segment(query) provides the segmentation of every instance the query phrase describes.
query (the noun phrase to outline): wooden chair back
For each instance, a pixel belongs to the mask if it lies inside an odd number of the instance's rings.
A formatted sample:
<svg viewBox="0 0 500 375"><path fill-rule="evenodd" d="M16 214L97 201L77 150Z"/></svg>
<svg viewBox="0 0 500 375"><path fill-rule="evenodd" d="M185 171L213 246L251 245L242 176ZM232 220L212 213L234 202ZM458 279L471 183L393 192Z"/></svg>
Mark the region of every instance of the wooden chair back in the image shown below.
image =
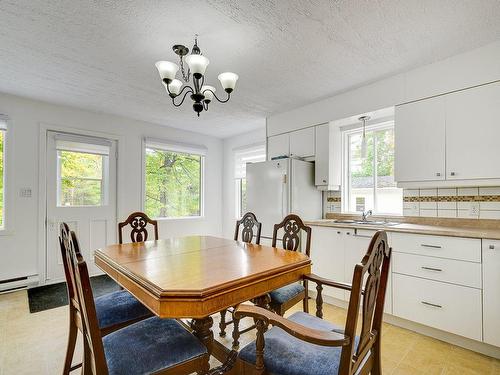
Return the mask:
<svg viewBox="0 0 500 375"><path fill-rule="evenodd" d="M74 277L74 272L72 268L72 264L70 258L71 235L69 227L66 223L62 222L60 225L60 230L59 241L61 253L67 286L68 296L68 303L73 307L79 311L79 306L78 295L76 291L76 287ZM78 247L78 249L72 249L75 251L80 251Z"/></svg>
<svg viewBox="0 0 500 375"><path fill-rule="evenodd" d="M237 220L235 230L234 236L234 240L237 241L239 236L240 226L243 225L241 232L241 240L250 244L255 236L255 242L257 245L260 244L261 231L262 223L259 222L256 217L252 212L246 212L240 220ZM254 235L254 228L256 229L256 233Z"/></svg>
<svg viewBox="0 0 500 375"><path fill-rule="evenodd" d="M386 232L378 231L373 237L370 243L366 254L360 263L355 266L345 329L345 335L351 338L349 345L343 347L341 357L339 374L355 374L362 364L363 369L370 368L373 361L374 345L380 346L380 337L384 305L390 264L391 250L389 246ZM361 329L357 349L353 339L356 335L358 316L361 307ZM374 351L380 353L380 347ZM368 360L364 358L368 355Z"/></svg>
<svg viewBox="0 0 500 375"><path fill-rule="evenodd" d="M118 224L119 234L119 243L123 245L123 228L129 225L131 226L130 238L132 242L140 242L147 241L149 234L147 228L148 224L152 225L154 229L154 239L157 240L159 239L158 232L158 222L149 218L145 213L141 212L132 212L125 221Z"/></svg>
<svg viewBox="0 0 500 375"><path fill-rule="evenodd" d="M107 375L108 371L101 335L98 323L94 300L87 266L80 252L77 238L74 232L70 231L68 246L69 269L72 273L76 292L79 303L79 317L81 321L79 328L82 333L84 340L84 356L83 373L88 374L101 375Z"/></svg>
<svg viewBox="0 0 500 375"><path fill-rule="evenodd" d="M301 240L300 232L304 231L306 235L305 246L305 251L307 256L310 256L311 236L312 228L304 224L302 220L298 215L290 214L283 219L281 223L274 225L272 244L272 247L276 247L278 236L278 231L282 228L284 232L282 237L280 240L284 249L295 251L300 248Z"/></svg>

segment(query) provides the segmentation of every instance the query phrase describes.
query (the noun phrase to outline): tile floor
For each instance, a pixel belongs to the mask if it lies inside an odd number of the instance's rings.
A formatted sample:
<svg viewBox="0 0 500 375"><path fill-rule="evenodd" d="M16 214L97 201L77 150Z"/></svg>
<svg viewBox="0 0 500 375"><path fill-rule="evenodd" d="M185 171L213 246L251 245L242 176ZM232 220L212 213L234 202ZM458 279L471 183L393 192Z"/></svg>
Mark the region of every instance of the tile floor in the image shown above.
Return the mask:
<svg viewBox="0 0 500 375"><path fill-rule="evenodd" d="M0 295L0 375L45 374L49 375L60 374L65 351L67 322L67 307L62 307L33 314L29 313L26 290L13 293ZM483 375L500 374L500 361L388 324L384 324L383 335L383 374L399 375L404 374L442 374L454 374L458 375L477 374ZM324 310L325 318L341 326L345 321L345 310L325 304ZM253 332L244 335L241 340L243 345L253 339ZM214 331L218 339L218 317L214 316ZM230 345L230 335L221 341ZM77 349L77 358L81 357L81 345ZM299 304L295 309L300 309Z"/></svg>

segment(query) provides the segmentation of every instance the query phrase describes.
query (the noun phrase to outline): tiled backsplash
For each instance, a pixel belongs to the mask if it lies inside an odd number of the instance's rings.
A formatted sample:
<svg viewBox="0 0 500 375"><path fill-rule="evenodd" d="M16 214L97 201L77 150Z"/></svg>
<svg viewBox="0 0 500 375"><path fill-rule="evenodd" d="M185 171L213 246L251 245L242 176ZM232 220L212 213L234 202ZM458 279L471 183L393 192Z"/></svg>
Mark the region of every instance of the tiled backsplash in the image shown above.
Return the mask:
<svg viewBox="0 0 500 375"><path fill-rule="evenodd" d="M444 217L453 218L465 218L472 219L476 218L487 219L500 219L500 187L481 187L477 188L455 188L433 189L404 189L403 194L404 216Z"/></svg>
<svg viewBox="0 0 500 375"><path fill-rule="evenodd" d="M474 188L403 189L403 216L436 217L454 218L479 219L496 219L500 220L500 187L472 187ZM341 191L329 191L325 193L325 213L341 213Z"/></svg>

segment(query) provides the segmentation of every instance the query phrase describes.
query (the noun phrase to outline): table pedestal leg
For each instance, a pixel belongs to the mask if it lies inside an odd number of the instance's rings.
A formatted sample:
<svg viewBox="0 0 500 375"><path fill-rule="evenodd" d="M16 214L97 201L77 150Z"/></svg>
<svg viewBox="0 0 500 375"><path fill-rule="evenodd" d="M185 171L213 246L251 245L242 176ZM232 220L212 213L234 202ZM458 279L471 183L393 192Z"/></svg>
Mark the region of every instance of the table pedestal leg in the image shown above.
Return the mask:
<svg viewBox="0 0 500 375"><path fill-rule="evenodd" d="M213 320L210 316L205 318L199 319L193 319L191 322L191 327L195 336L206 346L209 357L211 356L213 348L214 337L213 332L211 329L213 324ZM207 374L210 369L209 363L207 362L206 366L200 374Z"/></svg>

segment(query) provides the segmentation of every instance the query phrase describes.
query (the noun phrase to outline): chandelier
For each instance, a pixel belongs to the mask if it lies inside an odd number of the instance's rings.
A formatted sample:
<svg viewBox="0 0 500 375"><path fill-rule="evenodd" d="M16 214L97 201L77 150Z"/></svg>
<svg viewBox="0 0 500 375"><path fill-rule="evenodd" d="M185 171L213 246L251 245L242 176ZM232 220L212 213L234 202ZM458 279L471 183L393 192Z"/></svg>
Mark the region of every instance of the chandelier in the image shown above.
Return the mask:
<svg viewBox="0 0 500 375"><path fill-rule="evenodd" d="M173 106L178 107L182 105L189 93L193 103L193 108L199 117L203 110L208 111L209 105L214 98L221 103L225 103L229 101L232 92L238 79L238 75L230 72L226 72L219 74L218 78L224 90L227 94L227 98L221 99L215 94L216 88L209 85L205 85L205 72L209 62L208 58L202 55L201 51L197 44L197 36L196 34L194 44L189 55L189 49L183 45L174 45L173 50L179 57L180 63L178 65L168 61L158 61L155 65L158 70L164 86L172 100ZM185 82L189 83L192 76L192 86L187 84L183 86L182 80L176 79L176 75L179 70L179 65L182 77ZM183 62L187 63L187 72ZM176 103L176 97L182 98Z"/></svg>

